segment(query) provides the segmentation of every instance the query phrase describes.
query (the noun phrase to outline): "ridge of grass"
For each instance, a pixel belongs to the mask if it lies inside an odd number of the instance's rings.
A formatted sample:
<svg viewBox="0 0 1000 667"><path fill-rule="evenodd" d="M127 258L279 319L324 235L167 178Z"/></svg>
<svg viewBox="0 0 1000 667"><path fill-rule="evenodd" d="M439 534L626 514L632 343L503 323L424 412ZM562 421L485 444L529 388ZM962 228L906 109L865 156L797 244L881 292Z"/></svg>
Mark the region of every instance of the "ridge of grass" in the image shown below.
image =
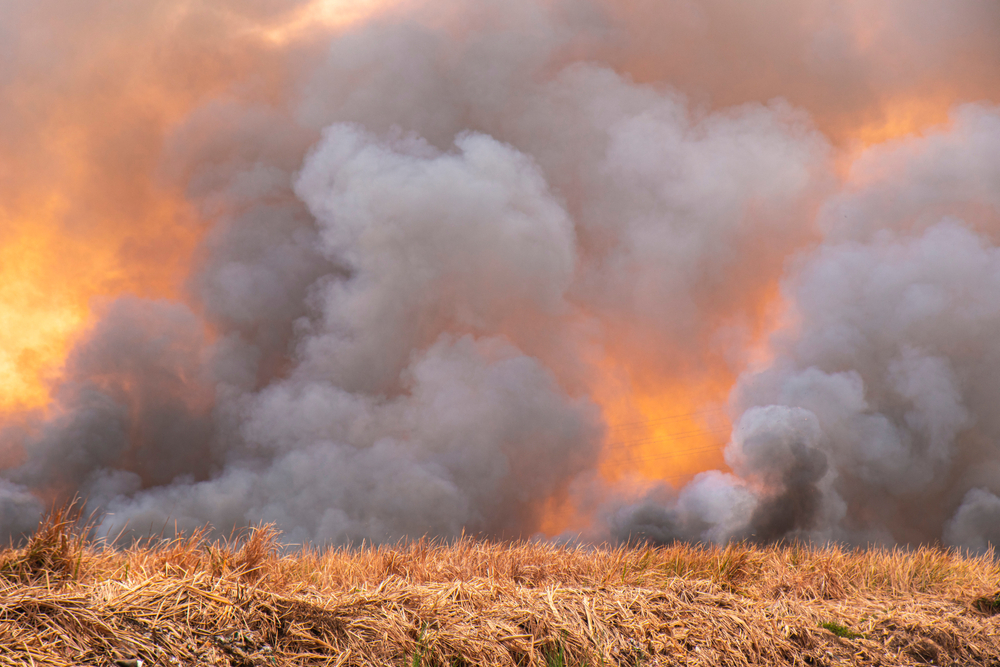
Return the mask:
<svg viewBox="0 0 1000 667"><path fill-rule="evenodd" d="M94 539L79 514L66 509L51 513L24 546L0 551L0 626L4 635L0 664L109 665L118 660L143 660L146 664L301 665L336 663L356 666L463 667L494 665L542 667L651 666L681 661L691 665L827 664L832 654L839 663L899 665L930 659L965 665L994 664L1000 655L1000 567L991 553L975 557L942 548L863 550L796 544L768 547L734 544L726 546L593 547L531 542L484 542L465 538L449 543L425 540L350 549L287 548L273 526L258 526L223 541L210 539L207 530L176 539L152 539L122 549ZM852 650L819 628L845 639L865 639Z"/></svg>

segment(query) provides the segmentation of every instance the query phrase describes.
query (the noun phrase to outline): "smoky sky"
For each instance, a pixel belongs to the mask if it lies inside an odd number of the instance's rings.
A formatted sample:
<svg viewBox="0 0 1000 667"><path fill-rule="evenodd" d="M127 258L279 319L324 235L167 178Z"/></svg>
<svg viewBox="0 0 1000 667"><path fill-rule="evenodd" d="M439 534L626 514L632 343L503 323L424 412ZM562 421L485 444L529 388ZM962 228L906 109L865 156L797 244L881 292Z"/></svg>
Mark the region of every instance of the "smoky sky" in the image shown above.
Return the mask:
<svg viewBox="0 0 1000 667"><path fill-rule="evenodd" d="M530 537L540 532L554 498L594 510L584 540L711 541L804 539L862 544L944 543L978 550L996 542L1000 503L1000 384L1000 198L1000 113L996 101L998 12L992 2L886 3L873 10L830 2L667 2L441 2L382 4L368 18L275 41L252 30L297 16L306 3L104 3L76 29L59 0L4 7L17 38L0 41L0 90L15 103L1 113L0 145L22 165L1 189L12 211L49 182L81 197L55 224L82 247L114 216L120 266L166 267L170 289L133 289L123 280L95 288L90 318L51 384L48 409L4 414L0 523L9 537L30 530L47 504L78 496L100 515L103 534L185 531L207 523L222 531L270 521L293 543L341 544L422 536ZM733 378L724 470L702 472L684 487L606 481L599 469L609 424L591 390L599 357L611 354L640 375L683 385L720 375ZM894 116L938 118L941 124L861 146L851 132ZM785 314L757 357L751 353L764 302L778 298ZM50 127L73 128L83 157L41 139ZM195 240L183 263L172 254L172 224ZM176 203L176 220L147 217L162 196Z"/></svg>

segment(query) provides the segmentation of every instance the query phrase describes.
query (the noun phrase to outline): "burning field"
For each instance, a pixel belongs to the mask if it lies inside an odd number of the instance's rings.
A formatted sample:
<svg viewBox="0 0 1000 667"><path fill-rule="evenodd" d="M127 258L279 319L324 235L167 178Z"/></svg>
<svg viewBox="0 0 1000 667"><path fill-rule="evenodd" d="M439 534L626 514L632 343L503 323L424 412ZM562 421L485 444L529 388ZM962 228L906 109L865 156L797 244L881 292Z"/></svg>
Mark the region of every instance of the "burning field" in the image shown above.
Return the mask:
<svg viewBox="0 0 1000 667"><path fill-rule="evenodd" d="M395 544L405 538L553 539L569 544L766 544L777 541L886 547L940 545L983 553L1000 539L1000 7L993 1L557 0L434 1L177 0L6 0L0 6L0 535L17 541L34 530L46 509L80 497L97 518L96 537L183 536L208 525L214 536L272 523L287 543L332 546Z"/></svg>
<svg viewBox="0 0 1000 667"><path fill-rule="evenodd" d="M840 547L772 546L601 548L555 546L550 542L508 544L460 539L447 546L423 540L400 546L368 546L319 552L308 548L282 556L271 527L258 528L229 543L205 541L205 534L148 543L124 551L90 543L66 513L55 513L22 549L0 552L0 664L9 665L317 665L454 667L480 665L523 667L698 665L711 666L786 665L995 665L1000 651L1000 566L992 553L974 558L940 550L846 550Z"/></svg>
<svg viewBox="0 0 1000 667"><path fill-rule="evenodd" d="M993 0L150 0L0 0L0 540L12 546L0 554L0 665L546 665L996 665L1000 659L1000 408L1000 4ZM86 528L58 508L76 504Z"/></svg>

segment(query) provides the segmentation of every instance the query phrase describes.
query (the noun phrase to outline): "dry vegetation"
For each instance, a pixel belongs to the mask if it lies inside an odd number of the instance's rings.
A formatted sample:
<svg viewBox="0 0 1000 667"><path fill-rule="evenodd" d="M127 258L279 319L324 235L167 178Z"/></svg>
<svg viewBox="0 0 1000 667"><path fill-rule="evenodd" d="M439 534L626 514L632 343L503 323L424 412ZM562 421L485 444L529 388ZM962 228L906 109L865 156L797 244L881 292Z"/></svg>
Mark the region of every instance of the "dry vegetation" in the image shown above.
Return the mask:
<svg viewBox="0 0 1000 667"><path fill-rule="evenodd" d="M88 541L70 514L62 510L51 516L25 547L0 552L0 664L111 665L396 665L400 666L563 665L1000 665L1000 568L991 555L974 559L938 549L857 551L799 546L766 549L740 545L723 548L565 548L538 543L496 544L465 540L447 546L421 541L399 546L348 550L279 552L273 531L263 526L228 544L208 541L201 535L117 551Z"/></svg>

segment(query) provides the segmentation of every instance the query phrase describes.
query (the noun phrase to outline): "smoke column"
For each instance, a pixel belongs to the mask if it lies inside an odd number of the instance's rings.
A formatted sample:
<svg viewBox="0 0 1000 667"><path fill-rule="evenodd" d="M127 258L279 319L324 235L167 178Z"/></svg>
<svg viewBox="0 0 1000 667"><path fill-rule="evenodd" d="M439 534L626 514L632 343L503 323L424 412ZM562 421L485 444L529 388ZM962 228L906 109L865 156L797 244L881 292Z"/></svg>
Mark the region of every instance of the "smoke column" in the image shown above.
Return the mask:
<svg viewBox="0 0 1000 667"><path fill-rule="evenodd" d="M1000 7L991 2L698 2L544 0L398 2L343 6L333 2L105 2L84 11L62 0L11 1L0 7L0 527L11 538L31 530L46 505L79 496L102 517L101 533L154 534L273 521L291 543L341 544L431 535L717 542L798 538L859 544L943 543L981 550L1000 540L1000 342L1000 51Z"/></svg>

